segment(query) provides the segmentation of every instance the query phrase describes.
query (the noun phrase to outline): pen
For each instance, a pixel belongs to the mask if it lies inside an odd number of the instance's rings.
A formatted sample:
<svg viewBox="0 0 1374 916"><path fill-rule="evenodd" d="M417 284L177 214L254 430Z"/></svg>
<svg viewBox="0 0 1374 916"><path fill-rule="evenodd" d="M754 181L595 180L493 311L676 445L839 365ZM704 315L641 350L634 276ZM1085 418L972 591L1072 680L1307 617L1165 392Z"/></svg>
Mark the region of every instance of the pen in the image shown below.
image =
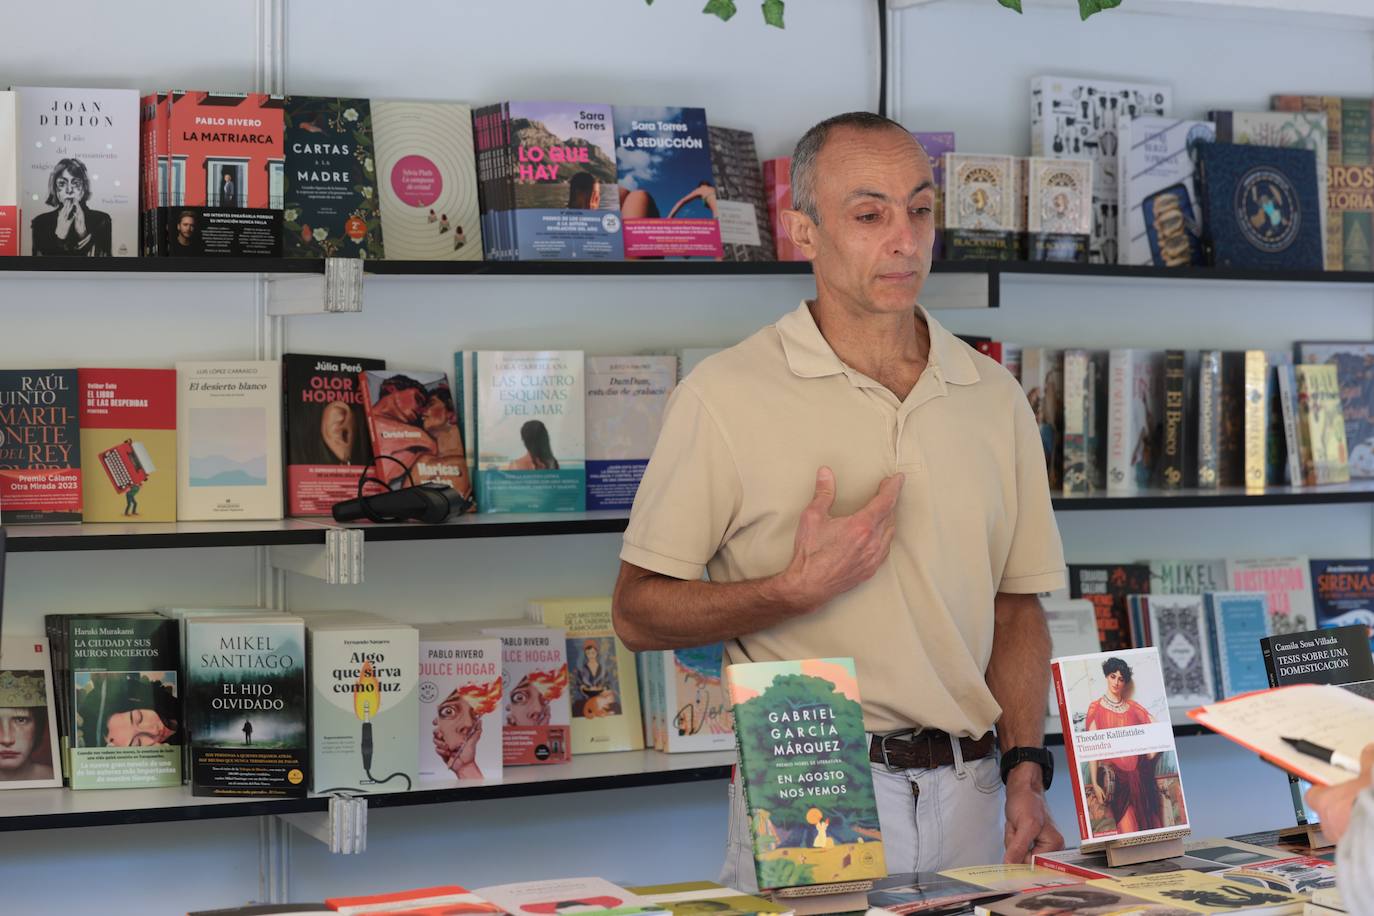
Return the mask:
<svg viewBox="0 0 1374 916"><path fill-rule="evenodd" d="M1282 737L1282 740L1291 746L1300 753L1316 758L1333 766L1347 771L1354 774L1360 774L1360 764L1358 760L1341 753L1306 740Z"/></svg>

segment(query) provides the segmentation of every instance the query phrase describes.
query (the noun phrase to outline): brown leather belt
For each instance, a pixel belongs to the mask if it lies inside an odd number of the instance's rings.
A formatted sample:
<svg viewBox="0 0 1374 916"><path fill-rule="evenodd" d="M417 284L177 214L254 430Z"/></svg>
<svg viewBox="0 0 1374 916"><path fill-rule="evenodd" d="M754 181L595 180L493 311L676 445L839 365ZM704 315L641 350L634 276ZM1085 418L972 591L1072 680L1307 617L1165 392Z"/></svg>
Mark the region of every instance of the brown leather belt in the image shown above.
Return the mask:
<svg viewBox="0 0 1374 916"><path fill-rule="evenodd" d="M871 762L883 764L892 770L911 769L931 769L955 764L950 737L947 732L934 728L920 731L897 732L886 735L874 735L871 740L869 753ZM991 756L995 749L995 734L990 731L978 739L963 737L959 739L963 760L974 761Z"/></svg>

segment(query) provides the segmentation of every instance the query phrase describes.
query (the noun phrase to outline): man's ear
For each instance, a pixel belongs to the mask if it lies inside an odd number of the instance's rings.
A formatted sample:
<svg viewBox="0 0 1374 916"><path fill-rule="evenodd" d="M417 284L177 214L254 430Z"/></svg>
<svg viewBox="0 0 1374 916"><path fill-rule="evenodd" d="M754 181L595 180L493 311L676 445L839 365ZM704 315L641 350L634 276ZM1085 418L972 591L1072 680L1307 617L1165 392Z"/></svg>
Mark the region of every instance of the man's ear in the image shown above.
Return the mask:
<svg viewBox="0 0 1374 916"><path fill-rule="evenodd" d="M791 242L810 260L814 259L818 246L818 226L807 214L795 209L785 209L780 211L779 215L784 231Z"/></svg>

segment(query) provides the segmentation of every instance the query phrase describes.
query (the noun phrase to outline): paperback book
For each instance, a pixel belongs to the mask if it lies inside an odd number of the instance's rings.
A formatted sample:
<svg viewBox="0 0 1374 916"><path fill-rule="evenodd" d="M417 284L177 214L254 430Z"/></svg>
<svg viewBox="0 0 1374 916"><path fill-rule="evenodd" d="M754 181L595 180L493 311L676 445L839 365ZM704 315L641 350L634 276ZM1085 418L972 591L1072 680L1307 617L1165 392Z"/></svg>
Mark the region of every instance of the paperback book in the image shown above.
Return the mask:
<svg viewBox="0 0 1374 916"><path fill-rule="evenodd" d="M0 644L0 747L0 789L53 788L62 786L62 775L59 763L59 736L56 700L47 639L40 637L7 636Z"/></svg>
<svg viewBox="0 0 1374 916"><path fill-rule="evenodd" d="M494 626L482 629L484 635L499 638L502 644L503 710L504 714L503 761L506 766L567 763L571 758L571 707L569 695L569 677L565 632L557 628L518 626L504 627Z"/></svg>
<svg viewBox="0 0 1374 916"><path fill-rule="evenodd" d="M673 884L631 887L625 889L652 904L666 908L675 916L698 916L706 912L721 916L789 916L794 912L783 905L757 896L749 895L706 880Z"/></svg>
<svg viewBox="0 0 1374 916"><path fill-rule="evenodd" d="M1011 895L1007 892L999 892L961 878L941 873L917 872L890 875L877 880L868 894L868 904L880 912L907 916L924 913L939 914L970 912L974 904L993 902Z"/></svg>
<svg viewBox="0 0 1374 916"><path fill-rule="evenodd" d="M1190 831L1159 651L1153 647L1052 659L1052 672L1077 811L1082 851L1089 852L1124 841L1148 842L1186 836Z"/></svg>
<svg viewBox="0 0 1374 916"><path fill-rule="evenodd" d="M78 374L80 436L82 463L82 519L87 522L172 522L176 521L177 415L177 376L174 369L79 369Z"/></svg>
<svg viewBox="0 0 1374 916"><path fill-rule="evenodd" d="M1207 614L1217 700L1257 690L1265 689L1268 685L1260 643L1270 633L1267 595L1261 592L1216 591L1204 594Z"/></svg>
<svg viewBox="0 0 1374 916"><path fill-rule="evenodd" d="M1225 560L1212 560L1152 560L1149 564L1149 594L1200 594L1229 590Z"/></svg>
<svg viewBox="0 0 1374 916"><path fill-rule="evenodd" d="M369 99L302 96L289 96L285 103L285 175L283 189L284 257L319 258L336 257L381 258L384 252L370 104Z"/></svg>
<svg viewBox="0 0 1374 916"><path fill-rule="evenodd" d="M753 132L708 125L712 165L715 180L716 214L719 220L724 260L729 261L756 262L775 260L775 249L761 169Z"/></svg>
<svg viewBox="0 0 1374 916"><path fill-rule="evenodd" d="M629 259L698 257L720 259L723 254L705 112L699 108L659 108L614 106L616 156L625 257Z"/></svg>
<svg viewBox="0 0 1374 916"><path fill-rule="evenodd" d="M1051 639L1051 657L1057 657L1088 654L1100 651L1096 609L1091 601L1084 599L1067 599L1047 597L1040 599ZM1047 715L1053 715L1057 705L1053 684L1048 689Z"/></svg>
<svg viewBox="0 0 1374 916"><path fill-rule="evenodd" d="M177 362L177 519L186 521L219 520L280 519L282 515L281 365L275 361L249 361L241 362Z"/></svg>
<svg viewBox="0 0 1374 916"><path fill-rule="evenodd" d="M772 228L776 251L776 260L781 261L806 261L806 257L789 238L780 218L781 211L792 209L792 200L790 176L791 157L780 157L763 161L764 183L768 206L770 224Z"/></svg>
<svg viewBox="0 0 1374 916"><path fill-rule="evenodd" d="M0 370L0 520L4 525L80 521L82 516L82 481L79 418L78 374L76 370Z"/></svg>
<svg viewBox="0 0 1374 916"><path fill-rule="evenodd" d="M303 798L310 783L305 637L302 619L274 615L245 617L188 617L184 623L187 680L185 708L189 743L192 794L199 796Z"/></svg>
<svg viewBox="0 0 1374 916"><path fill-rule="evenodd" d="M723 679L724 644L713 643L703 646L649 653L653 663L660 708L661 750L672 753L731 749L735 744L731 704Z"/></svg>
<svg viewBox="0 0 1374 916"><path fill-rule="evenodd" d="M11 91L0 91L0 256L14 256L20 253L20 218L17 157L18 149L15 93Z"/></svg>
<svg viewBox="0 0 1374 916"><path fill-rule="evenodd" d="M545 916L565 912L581 913L590 916L671 916L667 906L654 904L603 879L587 877L536 881L479 888L474 892L483 899L497 905L507 916Z"/></svg>
<svg viewBox="0 0 1374 916"><path fill-rule="evenodd" d="M71 789L146 788L182 784L182 746L184 739L178 627L174 620L149 615L75 616L62 620L66 670L70 677L69 777Z"/></svg>
<svg viewBox="0 0 1374 916"><path fill-rule="evenodd" d="M573 512L586 510L585 377L583 351L478 351L471 354L474 413L477 449L478 502L483 512Z"/></svg>
<svg viewBox="0 0 1374 916"><path fill-rule="evenodd" d="M1279 558L1227 559L1227 566L1231 590L1263 593L1267 596L1270 618L1270 632L1275 636L1314 629L1316 625L1310 578L1310 564L1306 556Z"/></svg>
<svg viewBox="0 0 1374 916"><path fill-rule="evenodd" d="M419 777L422 785L461 785L500 781L502 776L503 738L502 713L503 690L501 644L498 638L477 638L443 625L420 626L419 701Z"/></svg>
<svg viewBox="0 0 1374 916"><path fill-rule="evenodd" d="M463 424L447 375L442 371L365 369L360 375L364 412L368 425L374 464L371 472L391 490L434 482L446 484L463 497L473 497L472 479L463 432Z"/></svg>
<svg viewBox="0 0 1374 916"><path fill-rule="evenodd" d="M1120 494L1132 494L1155 484L1161 463L1164 423L1162 407L1165 361L1163 351L1121 349L1110 351L1108 391L1107 491Z"/></svg>
<svg viewBox="0 0 1374 916"><path fill-rule="evenodd" d="M1341 390L1337 375L1337 367L1330 364L1302 364L1294 367L1297 389L1297 431L1303 484L1312 485L1349 482L1350 477L1346 432L1342 410Z"/></svg>
<svg viewBox="0 0 1374 916"><path fill-rule="evenodd" d="M285 404L285 474L286 514L292 516L328 516L335 502L357 498L359 479L374 461L362 383L363 372L385 369L384 360L328 355L285 354L282 358Z"/></svg>
<svg viewBox="0 0 1374 916"><path fill-rule="evenodd" d="M419 701L417 688L419 655L418 634L414 627L384 621L334 615L308 618L306 635L310 681L311 789L317 793L346 790L352 793L371 794L411 790L418 778Z"/></svg>
<svg viewBox="0 0 1374 916"><path fill-rule="evenodd" d="M1166 698L1169 706L1191 707L1204 704L1216 699L1213 658L1202 595L1150 595L1141 597L1149 616L1149 629L1153 644L1158 650L1163 673Z"/></svg>
<svg viewBox="0 0 1374 916"><path fill-rule="evenodd" d="M139 253L139 104L137 91L120 89L28 88L15 89L18 144L18 186L22 216L21 254L34 256L133 257Z"/></svg>
<svg viewBox="0 0 1374 916"><path fill-rule="evenodd" d="M633 655L616 636L611 614L611 598L556 598L532 599L528 606L529 617L549 627L564 630L569 677L569 699L571 710L571 753L580 754L642 749L644 745L639 694Z"/></svg>
<svg viewBox="0 0 1374 916"><path fill-rule="evenodd" d="M591 510L629 510L659 434L665 408L676 382L677 361L675 356L601 357L586 357L586 509Z"/></svg>
<svg viewBox="0 0 1374 916"><path fill-rule="evenodd" d="M173 91L144 96L145 117L143 139L145 168L154 168L155 192L144 196L144 222L150 254L173 256L279 257L282 250L282 221L285 160L284 145L284 97L258 93L231 93L196 91ZM150 120L145 113L148 106L155 106Z"/></svg>
<svg viewBox="0 0 1374 916"><path fill-rule="evenodd" d="M759 888L767 890L835 884L845 891L866 887L887 874L853 659L818 659L801 661L732 664L725 669L728 692L733 705L739 752L739 775L751 820L771 823L771 829L753 830L753 853Z"/></svg>
<svg viewBox="0 0 1374 916"><path fill-rule="evenodd" d="M945 209L943 197L944 191L944 154L954 152L956 147L956 136L954 132L913 132L913 136L922 146L929 159L935 188L935 199L934 212L936 233L932 251L932 261L944 258L943 242Z"/></svg>
<svg viewBox="0 0 1374 916"><path fill-rule="evenodd" d="M1323 214L1325 203L1319 192L1316 155L1310 150L1209 143L1198 146L1198 168L1210 261L1215 266L1248 269L1323 270L1324 261Z"/></svg>
<svg viewBox="0 0 1374 916"><path fill-rule="evenodd" d="M1118 221L1119 263L1175 267L1201 265L1207 263L1203 242L1202 212L1196 189L1195 146L1216 140L1214 123L1144 115L1120 120L1117 169L1119 206Z"/></svg>
<svg viewBox="0 0 1374 916"><path fill-rule="evenodd" d="M1374 165L1328 165L1328 189L1327 206L1328 228L1328 270L1367 271L1374 270Z"/></svg>
<svg viewBox="0 0 1374 916"><path fill-rule="evenodd" d="M1069 566L1070 593L1072 598L1085 598L1092 602L1097 612L1098 635L1102 651L1112 651L1132 648L1129 607L1127 601L1129 595L1147 594L1151 592L1151 567L1144 564L1084 565L1076 564Z"/></svg>
<svg viewBox="0 0 1374 916"><path fill-rule="evenodd" d="M1349 470L1352 478L1374 478L1374 342L1299 342L1295 345L1299 364L1335 365L1339 387L1342 419L1345 429Z"/></svg>
<svg viewBox="0 0 1374 916"><path fill-rule="evenodd" d="M1372 649L1374 646L1374 560L1311 560L1311 575L1316 625L1322 629L1361 625L1369 629Z"/></svg>
<svg viewBox="0 0 1374 916"><path fill-rule="evenodd" d="M342 916L459 916L501 916L506 912L500 907L456 884L421 888L397 892L358 896L326 898L325 911ZM283 916L299 916L293 910ZM250 913L243 916L257 916Z"/></svg>
<svg viewBox="0 0 1374 916"><path fill-rule="evenodd" d="M453 102L371 100L371 112L377 171L376 177L385 255L388 259L438 260L482 260L483 242L475 165L472 111L469 105Z"/></svg>
<svg viewBox="0 0 1374 916"><path fill-rule="evenodd" d="M1063 475L1065 464L1065 360L1064 351L1028 346L1023 352L1021 383L1037 421L1045 457L1050 490L1059 490L1064 486Z"/></svg>

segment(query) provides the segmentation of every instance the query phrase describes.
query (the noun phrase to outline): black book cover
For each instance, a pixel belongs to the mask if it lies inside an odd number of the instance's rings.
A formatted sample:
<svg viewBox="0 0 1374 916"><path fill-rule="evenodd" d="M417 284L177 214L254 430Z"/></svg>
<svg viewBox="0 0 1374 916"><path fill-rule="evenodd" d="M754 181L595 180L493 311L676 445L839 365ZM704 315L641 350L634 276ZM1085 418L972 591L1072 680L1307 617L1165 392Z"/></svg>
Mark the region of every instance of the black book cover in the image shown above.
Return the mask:
<svg viewBox="0 0 1374 916"><path fill-rule="evenodd" d="M717 199L731 205L752 207L753 226L758 242L743 224L744 210L739 211L740 222L735 221L731 212L720 213L724 259L730 261L754 262L775 260L775 250L764 189L761 167L753 133L746 131L707 125Z"/></svg>
<svg viewBox="0 0 1374 916"><path fill-rule="evenodd" d="M21 524L81 521L82 512L77 370L0 370L0 524Z"/></svg>
<svg viewBox="0 0 1374 916"><path fill-rule="evenodd" d="M1238 351L1226 351L1221 356L1221 393L1218 420L1218 440L1217 453L1219 486L1244 486L1244 419L1245 397L1245 353Z"/></svg>
<svg viewBox="0 0 1374 916"><path fill-rule="evenodd" d="M1320 214L1326 203L1319 198L1316 157L1312 150L1217 143L1198 144L1199 172L1208 244L1213 265L1236 268L1322 270L1324 265L1324 241Z"/></svg>
<svg viewBox="0 0 1374 916"><path fill-rule="evenodd" d="M384 360L341 356L289 354L283 355L286 486L285 490L287 516L329 516L334 503L357 497L359 478L374 461L359 375L364 371L385 369Z"/></svg>
<svg viewBox="0 0 1374 916"><path fill-rule="evenodd" d="M1261 642L1265 664L1271 686L1278 687L1300 684L1323 684L1341 686L1374 700L1374 656L1371 651L1368 629L1363 624L1343 627L1318 629L1264 638Z"/></svg>
<svg viewBox="0 0 1374 916"><path fill-rule="evenodd" d="M1132 648L1129 606L1127 599L1129 595L1150 593L1150 567L1146 564L1113 564L1109 565L1069 565L1070 597L1090 600L1095 607L1100 646L1103 652Z"/></svg>
<svg viewBox="0 0 1374 916"><path fill-rule="evenodd" d="M384 254L369 99L293 96L288 98L285 116L285 161L283 229L284 256L309 258L338 257L382 258Z"/></svg>
<svg viewBox="0 0 1374 916"><path fill-rule="evenodd" d="M1186 354L1181 350L1167 350L1165 356L1163 448L1161 471L1163 489L1179 489L1185 485L1188 422L1186 379Z"/></svg>

